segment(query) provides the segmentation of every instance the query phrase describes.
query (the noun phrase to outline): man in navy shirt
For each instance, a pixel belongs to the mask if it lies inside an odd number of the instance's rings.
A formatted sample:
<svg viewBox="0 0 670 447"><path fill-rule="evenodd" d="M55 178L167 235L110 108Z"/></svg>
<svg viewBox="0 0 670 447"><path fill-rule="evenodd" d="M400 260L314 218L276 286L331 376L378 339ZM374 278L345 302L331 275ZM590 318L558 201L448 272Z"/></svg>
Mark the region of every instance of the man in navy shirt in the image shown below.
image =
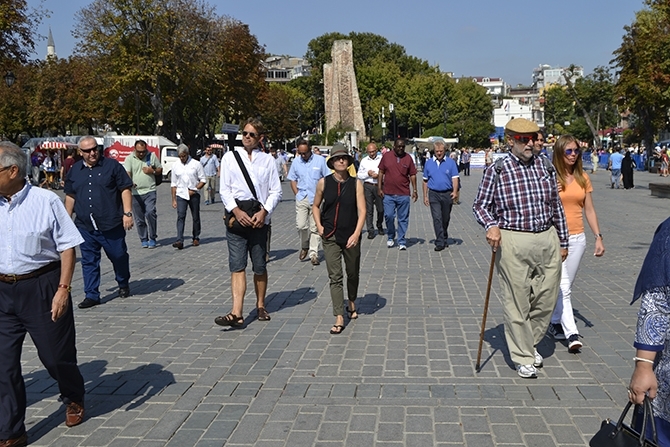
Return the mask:
<svg viewBox="0 0 670 447"><path fill-rule="evenodd" d="M84 239L84 243L80 245L85 298L77 307L84 309L100 304L100 261L102 247L112 263L119 288L118 296L124 298L130 295L129 285L130 271L125 235L133 226L132 203L132 188L133 182L122 165L115 160L103 157L99 154L95 138L88 136L80 139L79 148L83 160L74 164L68 174L64 189L66 195L65 206L69 215L76 214L75 223Z"/></svg>
<svg viewBox="0 0 670 447"><path fill-rule="evenodd" d="M434 144L434 153L435 157L426 161L423 176L423 187L424 205L430 206L436 238L434 251L440 251L448 246L448 229L453 202L458 193L458 184L459 180L458 167L453 159L445 156L445 143L437 140Z"/></svg>

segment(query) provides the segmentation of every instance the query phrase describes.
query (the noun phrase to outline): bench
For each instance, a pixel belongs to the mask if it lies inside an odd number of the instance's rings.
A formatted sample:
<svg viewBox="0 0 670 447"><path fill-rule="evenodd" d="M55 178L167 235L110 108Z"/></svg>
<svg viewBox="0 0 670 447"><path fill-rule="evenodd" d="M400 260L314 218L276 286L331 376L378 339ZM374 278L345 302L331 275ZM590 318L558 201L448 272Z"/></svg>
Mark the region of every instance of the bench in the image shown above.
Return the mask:
<svg viewBox="0 0 670 447"><path fill-rule="evenodd" d="M649 188L652 196L656 196L660 198L670 198L670 184L664 183L649 183Z"/></svg>

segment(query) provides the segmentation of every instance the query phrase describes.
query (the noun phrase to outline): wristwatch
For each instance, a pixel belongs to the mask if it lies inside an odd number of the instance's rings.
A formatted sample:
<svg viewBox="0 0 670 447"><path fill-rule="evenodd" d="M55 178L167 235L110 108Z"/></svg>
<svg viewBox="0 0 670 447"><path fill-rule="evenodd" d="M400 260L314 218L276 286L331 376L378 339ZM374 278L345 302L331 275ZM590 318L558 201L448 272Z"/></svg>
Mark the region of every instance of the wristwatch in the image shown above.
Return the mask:
<svg viewBox="0 0 670 447"><path fill-rule="evenodd" d="M598 238L603 239L603 237L602 233L597 233L599 234L595 234L595 239L597 240Z"/></svg>
<svg viewBox="0 0 670 447"><path fill-rule="evenodd" d="M132 212L124 212L124 214L123 212L124 216L131 217L133 216Z"/></svg>

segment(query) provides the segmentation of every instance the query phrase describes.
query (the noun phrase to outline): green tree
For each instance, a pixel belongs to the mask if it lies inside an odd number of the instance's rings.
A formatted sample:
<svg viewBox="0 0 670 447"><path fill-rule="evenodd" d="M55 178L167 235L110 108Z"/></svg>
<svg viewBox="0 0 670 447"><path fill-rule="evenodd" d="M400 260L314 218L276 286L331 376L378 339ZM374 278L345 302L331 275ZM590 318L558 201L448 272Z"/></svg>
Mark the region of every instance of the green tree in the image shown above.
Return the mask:
<svg viewBox="0 0 670 447"><path fill-rule="evenodd" d="M544 90L543 96L544 102L544 111L546 127L549 133L559 135L566 132L565 122L573 122L575 118L574 104L573 100L567 92L565 87L560 85L552 85Z"/></svg>
<svg viewBox="0 0 670 447"><path fill-rule="evenodd" d="M670 106L670 7L665 0L645 0L646 8L636 13L635 19L631 25L624 27L625 33L620 47L614 51L614 58L611 63L617 68L618 79L615 86L614 91L621 107L633 113L639 128L638 132L643 138L649 151L652 151L652 143L658 130L664 128Z"/></svg>
<svg viewBox="0 0 670 447"><path fill-rule="evenodd" d="M0 4L0 63L6 67L14 66L18 63L26 63L34 49L36 37L36 30L43 17L48 16L46 11L42 10L41 7L35 8L29 8L26 0L3 0Z"/></svg>
<svg viewBox="0 0 670 447"><path fill-rule="evenodd" d="M454 134L458 135L460 147L486 147L490 145L489 137L495 129L491 122L493 114L493 105L486 89L470 79L462 78L453 84L452 93L447 100L447 110L448 114L447 127L447 137Z"/></svg>

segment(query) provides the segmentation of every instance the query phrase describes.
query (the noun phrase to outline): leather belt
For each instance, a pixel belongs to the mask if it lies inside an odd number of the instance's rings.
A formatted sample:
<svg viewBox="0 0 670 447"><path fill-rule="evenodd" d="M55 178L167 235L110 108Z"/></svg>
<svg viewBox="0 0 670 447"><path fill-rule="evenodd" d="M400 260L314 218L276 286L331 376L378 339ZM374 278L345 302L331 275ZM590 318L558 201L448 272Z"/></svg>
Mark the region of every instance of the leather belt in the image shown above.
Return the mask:
<svg viewBox="0 0 670 447"><path fill-rule="evenodd" d="M38 277L45 273L47 273L57 269L61 266L61 261L55 261L33 271L29 273L25 274L0 274L0 282L12 284L22 280L24 280Z"/></svg>

